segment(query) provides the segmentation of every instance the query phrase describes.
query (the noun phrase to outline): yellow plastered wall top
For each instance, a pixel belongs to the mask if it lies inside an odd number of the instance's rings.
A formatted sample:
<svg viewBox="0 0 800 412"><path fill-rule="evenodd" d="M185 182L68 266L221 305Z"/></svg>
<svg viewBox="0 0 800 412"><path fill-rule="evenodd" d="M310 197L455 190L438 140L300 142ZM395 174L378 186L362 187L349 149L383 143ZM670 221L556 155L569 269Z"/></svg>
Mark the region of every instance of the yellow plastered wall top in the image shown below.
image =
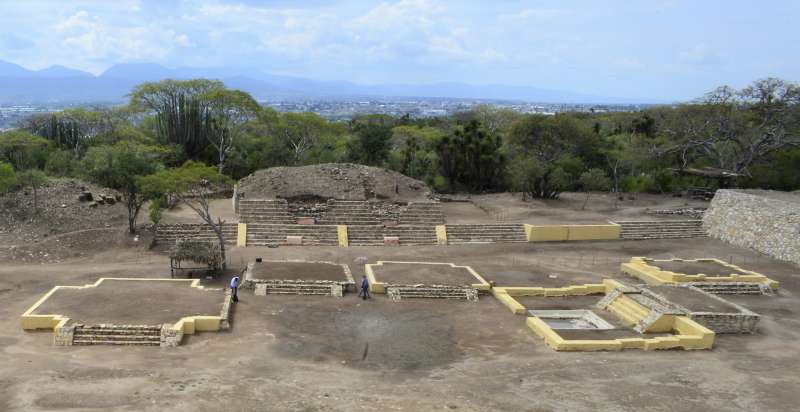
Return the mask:
<svg viewBox="0 0 800 412"><path fill-rule="evenodd" d="M534 316L526 317L526 324L535 333L542 338L548 346L557 351L617 351L625 349L634 349L651 350L681 348L688 350L697 349L710 349L714 345L715 333L685 316L677 316L667 315L658 321L653 332L673 332L673 336L647 337L638 337L618 339L594 340L569 340L563 338L543 320ZM572 285L558 288L534 287L493 287L491 293L514 314L527 315L527 309L516 300L513 296L563 296L597 294L607 295L616 289L627 287L615 279L603 279L601 284ZM620 300L616 307L609 307L609 310L622 318L628 323L635 323L650 310L622 294L615 300ZM624 314L616 313L617 309L624 311Z"/></svg>
<svg viewBox="0 0 800 412"><path fill-rule="evenodd" d="M349 245L349 241L348 226L346 225L337 225L337 232L338 242L339 246L346 247L350 246Z"/></svg>
<svg viewBox="0 0 800 412"><path fill-rule="evenodd" d="M535 225L525 224L524 226L528 242L563 241L594 240L608 240L619 239L621 234L621 226L612 222L606 224L566 225Z"/></svg>
<svg viewBox="0 0 800 412"><path fill-rule="evenodd" d="M448 243L447 233L446 226L444 225L438 225L436 226L435 227L435 231L437 239L437 244L440 245L447 245Z"/></svg>
<svg viewBox="0 0 800 412"><path fill-rule="evenodd" d="M454 263L444 262L428 262L406 261L378 261L376 264L365 264L365 274L367 275L370 286L370 292L377 293L385 293L386 282L380 281L376 278L373 267L381 266L386 263L391 264L412 264L435 265L446 265L455 268L459 268L467 270L478 282L470 285L474 289L482 291L488 291L491 289L491 285L479 274L470 266L455 265Z"/></svg>
<svg viewBox="0 0 800 412"><path fill-rule="evenodd" d="M81 286L55 286L23 313L20 318L23 330L48 329L54 329L67 323L70 319L64 315L58 314L33 314L52 294L61 289L81 289L97 287L105 281L148 281L171 282L190 282L189 286L203 290L207 289L199 284L200 279L189 280L185 279L140 278L139 278L100 278L94 283ZM222 320L221 316L191 316L180 319L173 327L179 327L183 329L185 324L191 323L191 332L183 332L189 334L194 333L196 320L200 318L202 326L200 330L219 330L219 326ZM203 329L203 327L207 328L211 328L216 321L216 328L210 329Z"/></svg>
<svg viewBox="0 0 800 412"><path fill-rule="evenodd" d="M606 284L594 284L574 285L554 288L550 287L493 287L490 293L515 314L526 314L526 308L513 297L518 296L545 296L549 297L562 296L573 296L597 294L605 294L607 289Z"/></svg>
<svg viewBox="0 0 800 412"><path fill-rule="evenodd" d="M713 332L686 317L679 316L675 318L673 329L677 334L670 336L663 336L650 338L640 337L617 339L595 340L569 340L563 338L543 320L534 316L526 318L526 324L532 331L543 339L548 346L557 351L617 351L625 349L634 349L651 350L681 348L686 350L705 349L712 349L715 336Z"/></svg>
<svg viewBox="0 0 800 412"><path fill-rule="evenodd" d="M247 224L245 223L238 223L237 228L237 246L242 247L246 246L247 240Z"/></svg>
<svg viewBox="0 0 800 412"><path fill-rule="evenodd" d="M638 278L651 285L683 283L690 282L748 282L765 284L774 290L778 289L779 283L762 274L744 269L740 267L715 258L691 259L651 259L643 257L633 257L630 261L621 265L621 272ZM658 262L711 262L729 268L732 272L730 276L710 276L703 274L690 275L663 270L656 266Z"/></svg>

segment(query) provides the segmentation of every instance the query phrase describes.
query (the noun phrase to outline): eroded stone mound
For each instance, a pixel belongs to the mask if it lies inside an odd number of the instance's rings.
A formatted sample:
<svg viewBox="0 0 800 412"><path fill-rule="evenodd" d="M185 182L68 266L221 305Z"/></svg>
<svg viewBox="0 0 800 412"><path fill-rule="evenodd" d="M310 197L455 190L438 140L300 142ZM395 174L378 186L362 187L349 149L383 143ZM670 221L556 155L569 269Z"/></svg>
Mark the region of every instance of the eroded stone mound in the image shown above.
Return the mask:
<svg viewBox="0 0 800 412"><path fill-rule="evenodd" d="M281 198L289 200L315 199L364 200L376 199L403 202L428 200L432 193L429 187L424 183L396 172L381 168L345 163L332 163L295 167L277 167L258 171L240 180L237 193L240 199L270 199Z"/></svg>

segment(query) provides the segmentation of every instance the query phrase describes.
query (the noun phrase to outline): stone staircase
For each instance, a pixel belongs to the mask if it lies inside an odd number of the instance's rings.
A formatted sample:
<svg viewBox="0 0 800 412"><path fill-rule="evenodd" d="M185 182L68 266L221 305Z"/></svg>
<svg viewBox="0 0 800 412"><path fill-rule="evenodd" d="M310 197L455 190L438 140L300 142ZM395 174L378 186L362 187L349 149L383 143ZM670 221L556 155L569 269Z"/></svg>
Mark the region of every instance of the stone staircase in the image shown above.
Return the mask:
<svg viewBox="0 0 800 412"><path fill-rule="evenodd" d="M135 346L160 346L161 325L108 325L103 324L90 326L82 325L76 325L73 336L73 345L112 345Z"/></svg>
<svg viewBox="0 0 800 412"><path fill-rule="evenodd" d="M445 217L440 204L437 202L412 202L407 205L405 210L401 211L399 218L400 224L404 225L421 226L433 226L445 224Z"/></svg>
<svg viewBox="0 0 800 412"><path fill-rule="evenodd" d="M239 202L239 218L241 223L259 223L282 224L293 224L297 221L290 215L286 199L276 199L272 200L260 199L241 199Z"/></svg>
<svg viewBox="0 0 800 412"><path fill-rule="evenodd" d="M286 280L282 281L277 280L275 281L259 282L255 284L255 289L254 294L258 296L275 295L307 295L336 296L341 297L344 289L341 284L333 282L319 282L297 281Z"/></svg>
<svg viewBox="0 0 800 412"><path fill-rule="evenodd" d="M702 220L666 220L664 221L625 221L613 222L621 226L621 239L636 239L640 240L653 239L686 238L707 237L707 232L702 226Z"/></svg>
<svg viewBox="0 0 800 412"><path fill-rule="evenodd" d="M348 232L349 244L353 246L384 246L384 236L398 237L400 241L400 245L433 245L437 244L436 232L434 226L403 226L385 227L381 225L348 226Z"/></svg>
<svg viewBox="0 0 800 412"><path fill-rule="evenodd" d="M319 222L320 224L339 225L375 225L381 223L373 214L370 206L367 202L361 201L328 200L328 209Z"/></svg>
<svg viewBox="0 0 800 412"><path fill-rule="evenodd" d="M215 231L207 224L162 224L157 227L156 236L156 240L160 242L174 243L177 239L189 239L211 241L217 241L217 236ZM235 244L237 239L237 232L238 228L236 223L223 223L223 232L225 239L225 243L231 243Z"/></svg>
<svg viewBox="0 0 800 412"><path fill-rule="evenodd" d="M446 225L448 244L490 243L523 243L528 241L522 224L493 224L479 225Z"/></svg>
<svg viewBox="0 0 800 412"><path fill-rule="evenodd" d="M768 285L750 282L691 282L687 284L709 293L723 295L772 295L773 291Z"/></svg>
<svg viewBox="0 0 800 412"><path fill-rule="evenodd" d="M287 236L302 236L302 245L333 246L338 246L338 236L336 226L328 225L287 225L256 223L252 223L247 225L247 246L254 246L283 245L287 244Z"/></svg>
<svg viewBox="0 0 800 412"><path fill-rule="evenodd" d="M402 286L387 286L386 291L387 295L394 301L398 301L403 299L418 298L449 299L456 299L472 301L478 301L478 293L476 289L472 288L445 286L408 285Z"/></svg>

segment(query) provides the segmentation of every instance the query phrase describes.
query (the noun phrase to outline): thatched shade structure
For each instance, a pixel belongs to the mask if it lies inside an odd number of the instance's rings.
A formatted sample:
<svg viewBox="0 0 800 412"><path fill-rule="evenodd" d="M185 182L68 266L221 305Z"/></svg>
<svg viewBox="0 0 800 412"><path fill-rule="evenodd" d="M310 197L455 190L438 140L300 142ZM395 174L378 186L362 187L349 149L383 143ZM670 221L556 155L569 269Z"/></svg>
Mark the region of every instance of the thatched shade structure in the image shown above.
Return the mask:
<svg viewBox="0 0 800 412"><path fill-rule="evenodd" d="M196 270L201 268L185 268L181 266L182 262L187 260L196 263L205 265L205 270L213 273L219 271L222 263L220 248L218 243L200 240L188 239L178 239L173 247L169 250L170 264L173 278L178 270Z"/></svg>

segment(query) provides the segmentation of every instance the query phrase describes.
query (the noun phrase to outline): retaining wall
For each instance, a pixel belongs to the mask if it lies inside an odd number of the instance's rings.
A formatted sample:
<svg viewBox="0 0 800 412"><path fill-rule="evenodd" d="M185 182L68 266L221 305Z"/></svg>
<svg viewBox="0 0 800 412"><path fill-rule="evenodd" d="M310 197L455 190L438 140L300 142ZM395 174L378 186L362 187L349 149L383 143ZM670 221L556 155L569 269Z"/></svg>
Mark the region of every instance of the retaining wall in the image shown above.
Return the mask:
<svg viewBox="0 0 800 412"><path fill-rule="evenodd" d="M800 264L800 196L781 192L748 192L733 190L718 190L703 218L703 225L711 236L738 246L748 247L778 259Z"/></svg>

